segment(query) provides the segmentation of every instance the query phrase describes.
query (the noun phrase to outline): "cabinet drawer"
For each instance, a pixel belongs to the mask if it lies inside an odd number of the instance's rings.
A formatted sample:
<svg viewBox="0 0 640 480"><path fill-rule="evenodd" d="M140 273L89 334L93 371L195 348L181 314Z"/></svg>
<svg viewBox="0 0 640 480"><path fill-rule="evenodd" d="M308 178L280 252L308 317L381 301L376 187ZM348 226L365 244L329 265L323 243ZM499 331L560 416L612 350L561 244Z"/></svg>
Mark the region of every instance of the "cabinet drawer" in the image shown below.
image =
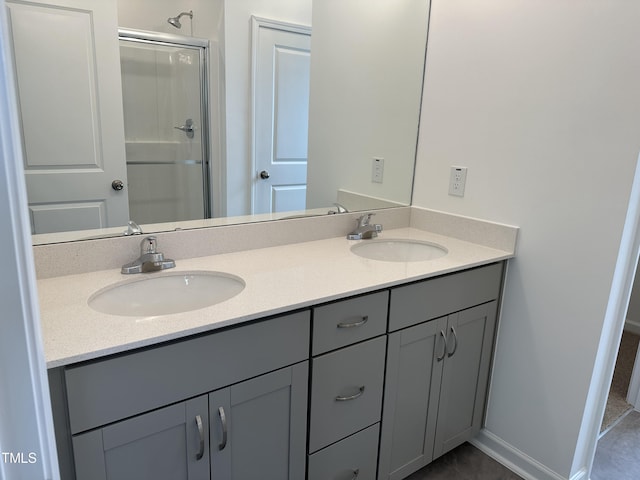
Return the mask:
<svg viewBox="0 0 640 480"><path fill-rule="evenodd" d="M69 368L65 372L71 432L74 434L233 384L246 379L296 363L307 359L310 330L310 311L300 312L169 344Z"/></svg>
<svg viewBox="0 0 640 480"><path fill-rule="evenodd" d="M391 293L389 319L389 331L394 331L474 306L497 299L500 293L503 263L485 266L392 289Z"/></svg>
<svg viewBox="0 0 640 480"><path fill-rule="evenodd" d="M383 336L314 358L312 362L312 372L310 430L309 452L312 453L351 434L375 423L380 420L386 344L386 337Z"/></svg>
<svg viewBox="0 0 640 480"><path fill-rule="evenodd" d="M357 480L375 480L376 474L379 424L375 424L314 454L309 457L309 471L308 480L349 480L357 478Z"/></svg>
<svg viewBox="0 0 640 480"><path fill-rule="evenodd" d="M388 291L383 291L314 308L313 319L313 341L312 354L316 355L380 335L386 332L388 296Z"/></svg>

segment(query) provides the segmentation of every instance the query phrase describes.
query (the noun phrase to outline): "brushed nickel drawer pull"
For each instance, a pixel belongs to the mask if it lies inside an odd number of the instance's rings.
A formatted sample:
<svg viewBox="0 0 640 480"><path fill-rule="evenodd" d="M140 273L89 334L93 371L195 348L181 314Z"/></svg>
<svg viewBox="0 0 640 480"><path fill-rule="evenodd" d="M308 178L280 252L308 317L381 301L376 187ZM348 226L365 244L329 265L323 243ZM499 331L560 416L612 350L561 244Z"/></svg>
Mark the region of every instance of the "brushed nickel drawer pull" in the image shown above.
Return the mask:
<svg viewBox="0 0 640 480"><path fill-rule="evenodd" d="M219 407L218 412L221 421L222 429L222 436L223 434L222 441L218 447L219 450L223 450L226 447L227 443L227 434L228 436L227 427L227 422L225 412L223 406Z"/></svg>
<svg viewBox="0 0 640 480"><path fill-rule="evenodd" d="M200 415L196 415L195 420L198 429L199 437L199 449L196 456L196 460L201 460L204 454L205 439L204 436L204 429L202 419Z"/></svg>
<svg viewBox="0 0 640 480"><path fill-rule="evenodd" d="M339 401L340 402L354 400L360 397L363 393L365 389L365 388L364 384L363 386L359 387L358 392L353 395L347 396L339 396L335 397L335 401Z"/></svg>
<svg viewBox="0 0 640 480"><path fill-rule="evenodd" d="M457 350L458 344L457 334L453 326L450 327L451 332L453 335L454 342L453 349L452 351L448 353L448 357L450 357L454 355Z"/></svg>
<svg viewBox="0 0 640 480"><path fill-rule="evenodd" d="M368 315L366 315L361 317L361 320L355 322L349 323L339 323L337 324L337 328L347 328L358 327L363 325L367 322L369 318Z"/></svg>
<svg viewBox="0 0 640 480"><path fill-rule="evenodd" d="M443 341L443 350L442 355L439 356L435 359L439 362L443 360L444 359L447 352L447 339L445 334L443 330L440 331L440 336L442 337Z"/></svg>

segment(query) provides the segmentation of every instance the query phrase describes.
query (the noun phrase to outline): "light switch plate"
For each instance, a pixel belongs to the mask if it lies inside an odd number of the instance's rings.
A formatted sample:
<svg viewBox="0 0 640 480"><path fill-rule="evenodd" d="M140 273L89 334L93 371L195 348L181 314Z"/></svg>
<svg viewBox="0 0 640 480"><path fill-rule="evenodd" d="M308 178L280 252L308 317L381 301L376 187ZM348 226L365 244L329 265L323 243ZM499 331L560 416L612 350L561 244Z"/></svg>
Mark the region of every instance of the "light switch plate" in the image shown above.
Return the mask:
<svg viewBox="0 0 640 480"><path fill-rule="evenodd" d="M384 158L378 157L373 157L372 162L372 182L377 183L383 183L384 163Z"/></svg>

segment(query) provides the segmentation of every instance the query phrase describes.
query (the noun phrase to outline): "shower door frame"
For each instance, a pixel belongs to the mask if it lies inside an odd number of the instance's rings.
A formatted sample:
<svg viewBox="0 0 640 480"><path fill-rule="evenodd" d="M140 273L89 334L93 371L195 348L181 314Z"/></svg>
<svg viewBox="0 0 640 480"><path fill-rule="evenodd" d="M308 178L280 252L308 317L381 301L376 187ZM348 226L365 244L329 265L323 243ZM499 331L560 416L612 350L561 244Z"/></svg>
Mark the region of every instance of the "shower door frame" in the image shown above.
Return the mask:
<svg viewBox="0 0 640 480"><path fill-rule="evenodd" d="M210 136L209 73L210 58L209 56L210 44L209 40L195 37L132 29L118 28L118 39L154 45L197 48L201 50L199 69L201 82L200 87L200 93L202 116L201 130L202 134L202 163L203 204L204 218L212 218L212 206L213 200L211 192L211 153Z"/></svg>

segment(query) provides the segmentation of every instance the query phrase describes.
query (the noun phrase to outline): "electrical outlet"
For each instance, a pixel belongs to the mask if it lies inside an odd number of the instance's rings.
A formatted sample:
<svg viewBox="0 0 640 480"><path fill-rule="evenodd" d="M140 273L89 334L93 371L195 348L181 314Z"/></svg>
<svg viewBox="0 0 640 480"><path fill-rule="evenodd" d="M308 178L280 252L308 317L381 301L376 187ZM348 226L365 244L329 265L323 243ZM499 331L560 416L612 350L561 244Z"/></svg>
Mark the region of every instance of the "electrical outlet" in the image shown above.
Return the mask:
<svg viewBox="0 0 640 480"><path fill-rule="evenodd" d="M377 183L383 183L384 163L384 158L377 157L373 157L372 162L372 182Z"/></svg>
<svg viewBox="0 0 640 480"><path fill-rule="evenodd" d="M458 196L463 197L465 189L467 172L467 167L462 167L452 166L451 168L449 188L449 195Z"/></svg>

